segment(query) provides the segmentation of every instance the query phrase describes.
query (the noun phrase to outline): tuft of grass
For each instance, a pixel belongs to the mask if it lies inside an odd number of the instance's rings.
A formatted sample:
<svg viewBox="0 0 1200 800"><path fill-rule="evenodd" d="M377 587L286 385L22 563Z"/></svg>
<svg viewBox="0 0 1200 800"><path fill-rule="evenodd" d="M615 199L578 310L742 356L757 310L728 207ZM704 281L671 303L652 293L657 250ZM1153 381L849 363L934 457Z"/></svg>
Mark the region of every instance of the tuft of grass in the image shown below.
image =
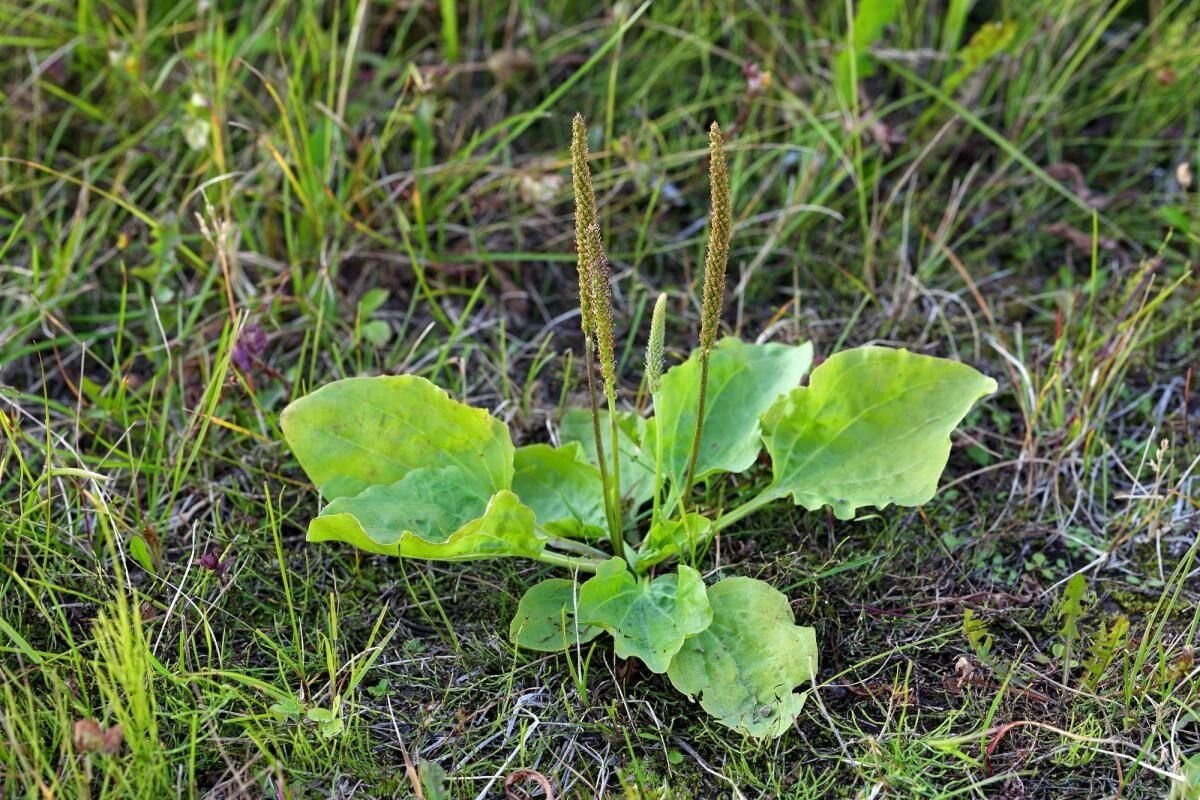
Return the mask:
<svg viewBox="0 0 1200 800"><path fill-rule="evenodd" d="M1200 744L1197 388L1200 125L1191 78L1200 67L1200 8L1189 2L899 3L889 23L867 25L882 3L621 3L606 11L572 2L393 4L0 1L0 793L6 797L407 796L440 766L452 797L495 797L518 768L542 772L562 797L1191 796ZM944 491L925 509L846 523L769 510L717 542L702 562L708 572L771 573L823 644L821 678L794 732L767 746L728 739L655 676L639 674L601 648L545 659L518 652L500 635L534 566L514 561L469 572L304 544L302 527L316 501L280 442L277 414L296 391L348 374L418 372L504 418L527 441L554 439L559 409L583 396L572 272L568 129L576 111L588 116L598 218L612 267L615 380L631 398L652 296L666 295L673 342L692 341L700 329L708 125L721 122L733 186L729 326L742 336L813 341L819 354L873 340L965 359L1003 384L957 439ZM86 722L122 735L112 753L76 729ZM754 487L723 481L705 487L718 502ZM1062 625L1070 586L1073 629Z"/></svg>

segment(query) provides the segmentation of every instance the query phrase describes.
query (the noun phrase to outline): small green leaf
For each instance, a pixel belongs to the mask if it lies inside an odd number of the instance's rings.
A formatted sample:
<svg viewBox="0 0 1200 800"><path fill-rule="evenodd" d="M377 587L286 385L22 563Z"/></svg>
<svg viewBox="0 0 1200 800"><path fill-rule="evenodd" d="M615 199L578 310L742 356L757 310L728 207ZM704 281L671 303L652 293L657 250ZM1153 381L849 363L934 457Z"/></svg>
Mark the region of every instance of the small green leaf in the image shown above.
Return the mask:
<svg viewBox="0 0 1200 800"><path fill-rule="evenodd" d="M996 390L996 382L965 364L872 345L835 354L812 372L810 386L794 389L763 416L764 441L772 457L776 491L780 497L791 494L796 503L811 511L829 504L839 519L852 519L858 507L915 506L931 500L952 447L949 436L976 401Z"/></svg>
<svg viewBox="0 0 1200 800"><path fill-rule="evenodd" d="M319 723L326 723L332 721L334 717L333 713L327 709L316 707L318 708L311 708L307 713L307 718L311 721Z"/></svg>
<svg viewBox="0 0 1200 800"><path fill-rule="evenodd" d="M321 735L325 738L335 738L343 732L344 728L344 720L339 716L330 719L319 724L319 728Z"/></svg>
<svg viewBox="0 0 1200 800"><path fill-rule="evenodd" d="M701 706L723 724L756 737L778 737L788 730L802 707L807 693L796 694L795 687L812 680L817 670L817 647L813 628L796 626L787 597L763 581L735 576L721 581L707 589L713 622L706 630L686 640L670 665L668 676L678 690L692 697L699 695Z"/></svg>
<svg viewBox="0 0 1200 800"><path fill-rule="evenodd" d="M618 412L618 439L620 452L621 492L623 498L635 506L640 506L652 497L654 488L654 458L643 447L645 420L630 412ZM582 408L572 408L567 411L560 427L560 435L564 443L579 442L589 463L597 466L594 429L590 411ZM600 412L601 439L610 472L612 455L610 426L607 412Z"/></svg>
<svg viewBox="0 0 1200 800"><path fill-rule="evenodd" d="M281 719L298 719L303 713L303 706L294 698L287 698L270 705L269 710Z"/></svg>
<svg viewBox="0 0 1200 800"><path fill-rule="evenodd" d="M159 570L156 569L156 564L149 545L142 536L136 535L130 540L129 547L129 554L145 571L151 574L156 574Z"/></svg>
<svg viewBox="0 0 1200 800"><path fill-rule="evenodd" d="M1102 620L1098 631L1092 640L1088 657L1084 663L1086 674L1082 682L1087 691L1095 691L1107 671L1122 653L1128 637L1130 627L1128 618L1122 614L1111 620L1111 625ZM1199 716L1196 722L1200 722Z"/></svg>
<svg viewBox="0 0 1200 800"><path fill-rule="evenodd" d="M388 290L380 288L373 288L365 291L358 303L358 311L360 318L365 318L370 316L384 305L389 298L389 294Z"/></svg>
<svg viewBox="0 0 1200 800"><path fill-rule="evenodd" d="M546 541L535 532L533 512L521 504L517 496L506 490L496 493L481 511L481 515L452 530L447 522L463 512L473 498L454 494L455 484L438 482L449 470L418 471L423 488L432 492L440 489L447 507L443 514L425 504L408 504L414 496L409 490L417 480L372 488L353 498L341 498L328 506L322 514L309 524L308 541L344 541L366 551L416 558L455 561L511 556L537 557ZM421 530L404 527L411 514L420 515L431 527Z"/></svg>
<svg viewBox="0 0 1200 800"><path fill-rule="evenodd" d="M650 528L645 539L638 549L637 568L642 571L671 557L678 556L689 558L711 540L713 533L713 522L699 514L689 513L685 519L670 519L661 521Z"/></svg>
<svg viewBox="0 0 1200 800"><path fill-rule="evenodd" d="M448 394L424 378L407 375L343 379L329 384L291 403L282 413L281 424L285 437L306 473L328 500L355 496L372 486L393 484L419 468L457 467L490 493L511 487L513 448L506 425L483 411L452 400Z"/></svg>
<svg viewBox="0 0 1200 800"><path fill-rule="evenodd" d="M812 347L809 342L799 346L776 344L748 344L729 336L717 344L710 356L705 420L695 473L696 481L718 472L743 472L753 465L761 449L759 417L782 395L798 386L812 363ZM654 434L662 430L663 473L680 492L685 478L692 447L698 404L701 370L698 353L694 353L689 359L667 371L654 398L655 418L649 429L647 450L655 453Z"/></svg>
<svg viewBox="0 0 1200 800"><path fill-rule="evenodd" d="M321 735L326 739L333 739L346 728L346 724L342 720L342 698L335 693L334 700L328 709L313 708L308 710L307 718L312 722L316 722Z"/></svg>
<svg viewBox="0 0 1200 800"><path fill-rule="evenodd" d="M566 537L600 538L607 535L602 482L598 469L584 459L582 446L577 442L572 442L558 449L542 444L529 445L515 450L512 490L534 511L536 522L553 535Z"/></svg>
<svg viewBox="0 0 1200 800"><path fill-rule="evenodd" d="M450 800L451 794L446 786L447 778L445 770L437 763L421 758L418 764L418 774L425 800Z"/></svg>
<svg viewBox="0 0 1200 800"><path fill-rule="evenodd" d="M1085 604L1088 588L1087 580L1083 573L1076 573L1066 583L1057 611L1057 617L1062 621L1059 632L1062 637L1069 640L1077 639L1080 633L1079 628L1079 623L1086 613Z"/></svg>
<svg viewBox="0 0 1200 800"><path fill-rule="evenodd" d="M603 631L598 627L580 624L577 619L576 602L580 587L572 580L553 578L544 580L528 589L520 600L517 612L510 625L510 638L518 645L524 648L543 652L557 652L590 641Z"/></svg>
<svg viewBox="0 0 1200 800"><path fill-rule="evenodd" d="M361 335L363 339L372 345L377 347L381 347L387 344L391 337L392 333L391 328L387 322L383 320L368 320L361 325Z"/></svg>
<svg viewBox="0 0 1200 800"><path fill-rule="evenodd" d="M599 626L614 636L616 654L621 658L638 657L655 673L664 673L686 638L706 629L712 618L702 579L697 571L682 565L678 574L665 575L651 581L647 578L637 578L627 570L624 560L613 558L601 565L596 574L581 586L579 596L579 617L581 622Z"/></svg>

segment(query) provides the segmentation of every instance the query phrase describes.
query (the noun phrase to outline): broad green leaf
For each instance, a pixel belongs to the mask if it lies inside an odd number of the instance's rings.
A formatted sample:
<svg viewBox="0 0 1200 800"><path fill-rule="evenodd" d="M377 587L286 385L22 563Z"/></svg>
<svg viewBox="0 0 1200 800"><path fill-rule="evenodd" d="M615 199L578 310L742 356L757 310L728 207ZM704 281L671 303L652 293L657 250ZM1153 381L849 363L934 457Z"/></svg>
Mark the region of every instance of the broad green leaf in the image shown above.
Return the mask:
<svg viewBox="0 0 1200 800"><path fill-rule="evenodd" d="M621 658L638 657L655 673L664 673L686 638L704 630L712 620L703 581L698 572L686 566L680 566L678 574L664 575L653 580L636 577L627 570L624 560L614 557L601 565L594 576L581 585L579 597L579 618L581 622L601 627L614 637L616 654Z"/></svg>
<svg viewBox="0 0 1200 800"><path fill-rule="evenodd" d="M773 461L774 490L779 498L791 494L796 503L812 511L829 504L839 519L851 519L859 507L916 506L931 500L948 459L951 444L949 436L976 401L996 390L996 382L965 364L872 345L835 354L813 371L809 386L796 389L763 416L764 441Z"/></svg>
<svg viewBox="0 0 1200 800"><path fill-rule="evenodd" d="M330 525L342 526L341 516L353 516L354 528L362 531L371 546L364 547L361 542L351 542L364 549L387 548L397 544L405 532L415 532L428 540L444 541L465 525L483 515L491 494L479 486L460 467L426 468L414 470L395 483L372 487L352 497L339 497L324 507L320 516L310 522L309 539L313 542L333 538L324 534Z"/></svg>
<svg viewBox="0 0 1200 800"><path fill-rule="evenodd" d="M618 412L618 438L620 453L621 491L623 499L635 506L639 506L652 498L654 486L654 459L642 446L646 423L640 416L627 412ZM560 427L560 434L564 443L579 442L589 463L597 465L594 429L590 411L582 408L571 408L566 413ZM611 431L607 412L600 412L601 439L607 462L606 467L611 473Z"/></svg>
<svg viewBox="0 0 1200 800"><path fill-rule="evenodd" d="M900 7L900 0L861 0L856 6L852 26L852 47L850 42L838 53L835 63L835 90L845 106L852 107L853 94L856 90L854 77L860 81L874 73L875 65L869 54L869 49L883 34L885 27L893 21Z"/></svg>
<svg viewBox="0 0 1200 800"><path fill-rule="evenodd" d="M338 498L309 524L308 541L343 541L367 551L416 558L457 561L508 556L536 557L544 547L546 541L535 532L533 513L511 492L503 489L483 504L478 516L451 530L452 523L466 515L478 498L466 488L455 484L446 471L421 470L394 484L373 487L352 498ZM440 513L431 506L437 501L447 509ZM429 526L422 530L409 527L414 522Z"/></svg>
<svg viewBox="0 0 1200 800"><path fill-rule="evenodd" d="M761 449L759 417L782 395L798 386L812 363L812 345L793 346L774 343L754 345L729 337L719 342L710 355L705 421L695 473L696 481L717 472L743 472L753 465ZM655 418L651 425L646 450L655 452L654 435L662 431L663 473L678 491L682 491L692 447L698 404L701 372L698 352L687 360L667 371L654 398Z"/></svg>
<svg viewBox="0 0 1200 800"><path fill-rule="evenodd" d="M535 532L533 512L523 505L515 494L503 489L495 495L490 502L484 516L465 525L444 541L431 541L414 533L403 536L399 544L399 555L409 557L436 560L469 560L510 556L536 557L544 548L545 540Z"/></svg>
<svg viewBox="0 0 1200 800"><path fill-rule="evenodd" d="M540 443L519 448L515 451L512 489L534 513L537 523L551 534L566 537L600 538L607 534L602 482L597 467L585 461L582 446L577 442L572 442L558 449Z"/></svg>
<svg viewBox="0 0 1200 800"><path fill-rule="evenodd" d="M691 697L699 696L701 706L723 724L757 737L778 737L788 730L803 705L807 693L795 693L796 686L811 681L816 672L818 652L813 628L797 626L787 598L764 581L734 576L709 587L707 592L712 611L712 624L704 631L686 640L670 664L668 675L675 688Z"/></svg>
<svg viewBox="0 0 1200 800"><path fill-rule="evenodd" d="M577 618L576 603L579 587L573 580L553 578L542 581L529 588L521 598L517 611L510 625L510 637L518 645L524 648L544 652L559 652L580 643L585 643L593 639L603 631L597 626L580 624Z"/></svg>
<svg viewBox="0 0 1200 800"><path fill-rule="evenodd" d="M689 558L711 540L713 533L713 521L699 514L689 513L686 520L678 518L665 520L651 526L638 550L637 568L642 571L671 557L677 556Z"/></svg>
<svg viewBox="0 0 1200 800"><path fill-rule="evenodd" d="M281 424L285 436L302 467L327 500L355 496L372 486L393 484L419 468L458 467L488 494L511 487L513 448L506 426L486 412L455 401L426 379L409 375L351 378L333 382L291 403L282 413Z"/></svg>

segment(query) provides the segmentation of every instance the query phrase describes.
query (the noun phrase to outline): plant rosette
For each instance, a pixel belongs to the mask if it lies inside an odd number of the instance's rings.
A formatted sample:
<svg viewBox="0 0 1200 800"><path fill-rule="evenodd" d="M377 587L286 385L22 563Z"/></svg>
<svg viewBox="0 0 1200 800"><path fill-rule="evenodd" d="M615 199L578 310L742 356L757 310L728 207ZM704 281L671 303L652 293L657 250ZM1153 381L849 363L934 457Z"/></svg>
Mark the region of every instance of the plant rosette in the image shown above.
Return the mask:
<svg viewBox="0 0 1200 800"><path fill-rule="evenodd" d="M951 450L950 434L976 401L995 390L995 382L961 363L882 347L855 348L833 355L810 373L811 345L749 344L727 337L710 354L708 399L695 477L702 482L752 469L764 447L772 460L771 478L741 503L716 516L682 502L687 458L695 423L698 353L664 373L649 420L625 411L618 420L616 450L622 462L620 491L626 520L645 518L660 474L662 499L639 544L622 554L604 552L607 522L595 439L587 412L568 411L557 448L541 443L514 448L507 427L485 411L455 401L428 380L410 375L354 378L333 382L290 404L281 418L286 440L327 503L307 529L310 542L341 541L368 552L445 561L519 556L551 564L588 579L550 577L526 590L509 630L514 643L534 651L560 651L609 634L619 658L635 657L700 704L721 723L755 736L779 736L789 728L804 700L800 688L816 675L817 647L813 628L797 626L786 597L764 581L732 576L706 587L700 573L685 563L665 572L667 562L696 562L714 536L766 504L787 498L811 511L828 506L840 520L852 519L861 508L920 505L932 497ZM601 425L603 450L613 451L608 425Z"/></svg>
<svg viewBox="0 0 1200 800"><path fill-rule="evenodd" d="M647 348L646 381L653 401L651 416L618 409L609 269L600 239L583 119L573 122L572 154L581 317L590 408L568 410L561 424L559 445L533 444L515 449L506 425L485 411L460 403L425 378L410 375L350 378L333 382L291 403L282 414L282 431L302 467L328 503L307 528L310 542L340 541L374 553L451 562L519 556L562 568L571 576L547 578L525 591L509 630L515 645L535 651L564 651L608 634L619 658L637 658L699 704L720 723L755 737L779 737L792 726L818 668L814 628L797 625L787 597L762 580L731 576L708 586L696 568L715 536L762 507L788 499L810 511L829 506L838 519L851 520L862 509L920 505L932 498L951 451L951 433L978 400L996 390L996 383L967 364L871 345L836 353L814 369L812 345L749 344L732 337L717 341L732 223L732 199L720 132L715 123L710 132L712 214L703 281L699 343L688 359L663 373L665 296L655 302ZM730 508L712 509L695 487L751 470L766 449L772 476Z"/></svg>

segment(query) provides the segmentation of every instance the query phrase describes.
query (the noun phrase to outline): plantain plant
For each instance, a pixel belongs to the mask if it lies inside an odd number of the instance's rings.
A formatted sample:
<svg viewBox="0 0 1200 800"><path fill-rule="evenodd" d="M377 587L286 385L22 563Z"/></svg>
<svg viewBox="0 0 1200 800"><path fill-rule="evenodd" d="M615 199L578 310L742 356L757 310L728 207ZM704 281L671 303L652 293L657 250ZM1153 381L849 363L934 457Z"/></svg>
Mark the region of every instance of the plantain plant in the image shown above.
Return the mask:
<svg viewBox="0 0 1200 800"><path fill-rule="evenodd" d="M618 396L609 269L600 234L582 117L573 122L572 157L580 304L589 404L565 413L558 446L535 444L514 448L507 426L486 412L455 401L428 380L412 375L350 378L331 383L292 403L282 415L283 433L301 465L328 503L307 529L309 541L341 541L372 553L450 561L519 556L557 567L564 573L527 588L509 630L515 645L535 651L564 651L609 634L618 657L639 659L725 725L757 737L779 737L791 727L818 667L814 629L796 625L788 599L767 583L747 577L727 577L708 586L695 567L714 538L760 508L787 498L811 511L829 506L838 519L851 520L861 508L920 505L932 497L949 455L950 434L977 400L996 390L996 383L965 364L874 345L835 353L812 371L812 345L753 344L718 336L732 226L732 199L720 129L710 130L711 217L703 283L699 343L687 360L664 371L665 298L658 297L651 319L645 374L654 412L649 417L621 407ZM700 488L753 468L765 446L772 475L730 508L714 507Z"/></svg>

